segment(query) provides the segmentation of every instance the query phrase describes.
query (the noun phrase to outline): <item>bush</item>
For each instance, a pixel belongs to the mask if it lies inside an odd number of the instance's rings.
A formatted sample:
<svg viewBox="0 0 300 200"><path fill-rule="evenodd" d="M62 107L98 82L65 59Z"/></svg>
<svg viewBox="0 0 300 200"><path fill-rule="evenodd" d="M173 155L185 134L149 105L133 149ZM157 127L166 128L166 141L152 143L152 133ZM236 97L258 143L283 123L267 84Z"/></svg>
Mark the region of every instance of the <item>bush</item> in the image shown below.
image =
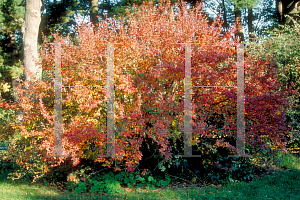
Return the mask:
<svg viewBox="0 0 300 200"><path fill-rule="evenodd" d="M60 165L49 168L49 170L43 177L43 179L48 181L49 182L55 183L58 182L63 183L67 182L67 178L69 174L75 170L73 167L73 163L71 159L72 158L68 158L64 161L65 162L60 164Z"/></svg>
<svg viewBox="0 0 300 200"><path fill-rule="evenodd" d="M19 167L16 163L9 159L9 157L5 155L6 154L1 152L3 150L0 150L0 178L1 181L7 179L11 173L12 173L19 169Z"/></svg>
<svg viewBox="0 0 300 200"><path fill-rule="evenodd" d="M86 174L85 179L78 181L78 179L75 181L69 181L67 186L69 190L75 191L77 193L87 192L96 193L109 193L113 194L125 192L123 187L129 187L137 189L137 190L142 189L155 189L155 187L165 187L171 182L171 178L167 176L154 176L151 174L147 174L145 169L141 172L132 172L130 173L122 171L120 172L113 172L111 171L107 173L103 173L90 176ZM78 175L79 171L76 171L72 176Z"/></svg>
<svg viewBox="0 0 300 200"><path fill-rule="evenodd" d="M217 18L212 27L209 27L199 6L187 15L185 6L179 6L181 9L176 21L171 11L166 16L163 11L170 9L170 1L162 3L157 12L153 4L141 6L141 10L131 14L127 33L122 22L117 34L108 27L109 19L104 21L95 32L89 23L80 26L77 31L80 48L68 37L54 35L55 43L62 43L62 71L63 83L67 85L105 85L107 58L104 45L98 45L109 41L127 44L122 47L116 47L114 54L116 62L115 66L115 103L118 111L115 115L116 128L115 139L116 158L98 157L106 154L107 138L105 115L107 110L105 90L90 88L63 88L63 100L62 104L64 129L62 140L64 155L70 155L74 166L78 166L81 158L90 159L103 165L117 168L118 163L129 172L134 172L143 156L140 148L145 138L151 138L157 147L154 151L150 150L158 159L163 158L163 162L168 163L182 150L184 103L182 99L184 92L184 48L174 48L174 43L188 43L204 43L192 56L193 76L211 77L206 79L192 79L195 85L231 85L236 83L236 50L230 45L240 41L232 38L237 29L235 25L227 33L221 33L222 22ZM31 82L26 90L24 82L19 92L20 106L23 110L24 118L22 124L13 126L19 131L11 145L14 160L22 167L15 175L19 177L28 173L33 174L34 180L41 177L55 167L65 163L66 157L51 157L54 152L54 95L53 79ZM285 115L286 95L285 91L278 91L278 81L275 76L274 63L270 62L271 58L261 59L250 53L245 58L246 133L246 145L254 153L281 149L286 139L286 131L289 131L284 122ZM236 153L236 148L227 142L236 137L236 127L232 116L236 114L236 94L235 89L216 88L212 93L207 94L202 89L194 90L192 108L199 113L192 116L193 137L192 145L203 154L216 154L221 147L226 148L232 154ZM53 44L47 44L46 40L40 53L43 70L50 77L54 76L55 53ZM224 114L225 121L221 131L217 121L209 119L212 111L219 115ZM63 176L59 178L65 182L70 166L57 170ZM25 94L34 92L39 101L35 102ZM152 39L147 35L158 31L159 37ZM211 164L214 160L204 157L203 162ZM77 192L81 192L86 188L81 182ZM207 129L203 130L205 120L211 124ZM99 75L100 81L95 84L95 74ZM48 175L55 178L57 172ZM161 66L158 62L158 58L163 61ZM230 167L240 166L237 162ZM163 170L165 166L162 163L159 167ZM187 23L191 28L184 28ZM159 183L165 186L165 181ZM139 48L137 44L146 48ZM182 160L182 166L186 163ZM172 141L175 146L171 146Z"/></svg>
<svg viewBox="0 0 300 200"><path fill-rule="evenodd" d="M290 125L292 129L289 134L289 139L288 146L295 146L299 145L300 139L300 83L299 79L300 75L300 43L299 39L300 31L300 24L293 20L295 24L294 26L285 25L266 32L271 37L267 37L263 43L259 43L250 45L248 49L249 53L254 54L260 55L258 59L264 59L269 56L272 56L272 62L274 62L276 69L278 73L276 75L280 83L280 90L288 89L292 89L294 91L288 95L289 101L289 105L286 114L285 112L286 118L285 122Z"/></svg>

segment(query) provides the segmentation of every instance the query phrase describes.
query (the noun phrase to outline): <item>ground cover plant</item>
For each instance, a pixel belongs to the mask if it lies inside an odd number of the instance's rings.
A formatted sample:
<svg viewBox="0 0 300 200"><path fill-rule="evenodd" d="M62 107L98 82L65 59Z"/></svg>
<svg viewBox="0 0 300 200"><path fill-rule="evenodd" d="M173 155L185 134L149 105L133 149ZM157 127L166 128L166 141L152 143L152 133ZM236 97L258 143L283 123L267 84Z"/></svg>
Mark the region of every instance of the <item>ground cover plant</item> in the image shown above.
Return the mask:
<svg viewBox="0 0 300 200"><path fill-rule="evenodd" d="M244 182L232 182L222 186L220 185L211 185L208 187L193 187L193 186L174 189L169 187L160 189L138 190L127 188L125 192L116 194L83 193L79 194L74 192L68 192L59 190L55 187L48 187L35 183L31 183L27 181L8 181L0 182L0 194L3 200L14 199L66 199L213 199L241 199L245 200L256 199L299 199L299 186L298 188L300 174L299 173L300 164L299 160L299 156L290 154L278 154L276 159L282 161L279 169L278 167L271 173L260 176L260 178L254 181L248 183Z"/></svg>
<svg viewBox="0 0 300 200"><path fill-rule="evenodd" d="M6 108L17 108L21 105L24 119L21 124L9 123L9 127L15 130L5 160L11 162L13 170L4 172L12 179L27 178L34 182L41 182L47 185L59 183L64 190L79 193L120 193L125 189L121 186L133 187L141 190L166 186L179 180L196 184L212 183L216 184L255 180L254 173L267 171L274 160L271 156L284 148L291 130L287 125L285 115L288 102L287 96L292 93L290 87L280 88L276 63L271 56L262 58L250 51L245 53L245 88L246 150L254 158L229 158L228 155L237 153L235 147L236 133L236 106L235 102L236 91L232 89L213 88L209 93L202 89L195 89L193 97L193 147L195 153L202 155L202 158L181 158L176 155L183 153L183 112L185 52L183 47L175 43L201 43L192 52L192 69L193 85L236 85L236 49L232 45L239 41L232 36L238 30L234 27L221 35L221 21L217 18L212 27L208 26L199 6L191 13L187 13L185 6L181 6L176 21L172 12L163 12L170 9L168 2L161 6L157 10L150 4L130 16L126 27L121 22L117 29L112 20L103 21L95 33L91 24L82 24L77 31L78 38L61 37L54 34L55 42L62 43L62 69L63 85L106 85L106 67L107 59L104 42L124 43L115 46L114 56L115 60L116 150L116 158L98 158L106 153L106 90L97 88L63 88L63 120L64 124L63 145L63 154L71 155L71 158L57 157L46 157L53 154L54 142L54 119L53 115L54 101L54 86L53 82L55 53L53 46L46 41L40 53L43 70L43 80L28 86L29 90L21 89L19 105L1 104ZM38 101L33 103L27 94L34 90ZM108 23L114 26L113 30L108 29ZM3 170L10 168L4 165ZM113 171L104 171L108 168Z"/></svg>

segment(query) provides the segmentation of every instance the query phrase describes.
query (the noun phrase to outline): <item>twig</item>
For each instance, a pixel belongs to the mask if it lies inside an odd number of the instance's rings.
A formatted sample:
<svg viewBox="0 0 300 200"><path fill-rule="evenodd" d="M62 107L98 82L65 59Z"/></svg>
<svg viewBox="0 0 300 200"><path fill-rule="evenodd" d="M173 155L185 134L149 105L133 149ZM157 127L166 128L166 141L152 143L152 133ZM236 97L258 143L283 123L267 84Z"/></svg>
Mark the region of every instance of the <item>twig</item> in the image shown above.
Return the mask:
<svg viewBox="0 0 300 200"><path fill-rule="evenodd" d="M108 167L105 168L100 170L89 174L86 178L86 179L90 177L92 175L104 170L108 169Z"/></svg>
<svg viewBox="0 0 300 200"><path fill-rule="evenodd" d="M206 184L202 182L200 178L194 174L191 170L187 168L200 182L205 186L208 186Z"/></svg>
<svg viewBox="0 0 300 200"><path fill-rule="evenodd" d="M156 167L155 167L153 171L155 171L155 170L159 165L161 162L165 161L165 159L161 161L160 161Z"/></svg>
<svg viewBox="0 0 300 200"><path fill-rule="evenodd" d="M193 185L198 185L193 183L192 182L182 178L168 174L169 173L163 172L169 176L171 176L182 180L186 182L188 182Z"/></svg>
<svg viewBox="0 0 300 200"><path fill-rule="evenodd" d="M18 178L13 178L17 180L17 179L21 179L22 178L28 174L29 174L28 171L27 173Z"/></svg>

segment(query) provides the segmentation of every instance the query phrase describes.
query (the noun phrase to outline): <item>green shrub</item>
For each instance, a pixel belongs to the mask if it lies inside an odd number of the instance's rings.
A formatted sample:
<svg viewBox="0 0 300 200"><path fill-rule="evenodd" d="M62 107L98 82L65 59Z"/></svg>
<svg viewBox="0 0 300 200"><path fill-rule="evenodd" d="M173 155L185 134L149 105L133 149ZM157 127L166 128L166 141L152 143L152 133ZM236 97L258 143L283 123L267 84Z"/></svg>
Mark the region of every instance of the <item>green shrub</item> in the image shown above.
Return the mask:
<svg viewBox="0 0 300 200"><path fill-rule="evenodd" d="M249 45L248 52L254 54L258 54L262 57L272 56L272 60L276 63L277 70L278 72L277 76L279 80L281 85L281 89L290 88L296 92L294 94L289 96L290 105L288 113L286 113L286 121L293 127L294 131L290 133L290 137L289 146L295 146L299 145L300 139L300 72L300 42L299 38L300 34L300 25L294 21L296 25L292 27L288 25L281 26L270 31L265 32L270 35L263 43L258 43Z"/></svg>
<svg viewBox="0 0 300 200"><path fill-rule="evenodd" d="M67 184L68 189L73 191L77 193L87 192L96 193L108 193L112 194L123 193L124 191L123 187L131 187L137 189L137 190L142 189L149 189L147 190L155 189L155 187L164 187L168 186L172 179L168 176L152 176L151 174L147 174L138 172L128 172L122 171L120 172L111 172L99 174L92 177L84 176L87 178L76 183L73 181L68 181ZM79 172L77 169L77 173Z"/></svg>
<svg viewBox="0 0 300 200"><path fill-rule="evenodd" d="M77 193L79 193L79 194L86 191L87 188L86 183L85 183L81 181L77 184L79 185L76 187L74 191Z"/></svg>

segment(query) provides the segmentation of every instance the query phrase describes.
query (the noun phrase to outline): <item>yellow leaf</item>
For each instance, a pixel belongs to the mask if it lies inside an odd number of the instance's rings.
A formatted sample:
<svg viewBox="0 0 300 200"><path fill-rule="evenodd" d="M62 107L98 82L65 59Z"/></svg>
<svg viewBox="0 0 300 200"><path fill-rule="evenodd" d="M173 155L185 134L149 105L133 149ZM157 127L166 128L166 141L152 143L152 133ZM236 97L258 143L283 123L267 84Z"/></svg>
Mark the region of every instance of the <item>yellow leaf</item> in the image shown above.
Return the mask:
<svg viewBox="0 0 300 200"><path fill-rule="evenodd" d="M1 90L3 90L3 92L8 92L10 87L8 84L9 83L5 83L3 84L2 82L0 86Z"/></svg>

